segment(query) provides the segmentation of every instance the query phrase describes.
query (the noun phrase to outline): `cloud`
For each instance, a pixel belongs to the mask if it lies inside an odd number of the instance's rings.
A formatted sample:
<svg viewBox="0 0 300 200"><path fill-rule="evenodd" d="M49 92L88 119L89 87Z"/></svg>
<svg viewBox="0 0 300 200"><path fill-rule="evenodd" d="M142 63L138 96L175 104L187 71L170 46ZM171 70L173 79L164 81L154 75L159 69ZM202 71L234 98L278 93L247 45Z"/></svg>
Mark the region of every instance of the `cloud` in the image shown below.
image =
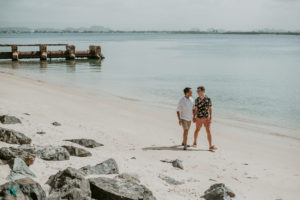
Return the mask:
<svg viewBox="0 0 300 200"><path fill-rule="evenodd" d="M97 25L101 25L115 29L127 29L148 30L155 29L164 30L168 29L177 30L186 30L192 28L198 28L202 29L213 28L218 28L234 30L248 30L266 28L270 28L292 30L300 30L300 23L296 20L300 18L300 0L100 0L91 0L87 1L73 0L0 0L0 26L20 26L43 27L75 27Z"/></svg>

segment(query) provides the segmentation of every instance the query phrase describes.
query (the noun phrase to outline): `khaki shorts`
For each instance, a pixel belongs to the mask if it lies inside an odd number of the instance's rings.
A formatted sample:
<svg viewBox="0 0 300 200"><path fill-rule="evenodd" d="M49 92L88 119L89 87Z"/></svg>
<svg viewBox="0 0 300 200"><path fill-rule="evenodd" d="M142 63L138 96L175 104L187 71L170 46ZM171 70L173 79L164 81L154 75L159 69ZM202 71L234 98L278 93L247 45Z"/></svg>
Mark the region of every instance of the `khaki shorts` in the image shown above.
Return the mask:
<svg viewBox="0 0 300 200"><path fill-rule="evenodd" d="M183 120L182 118L181 122L182 120L182 126L184 130L189 130L189 129L191 125L191 121Z"/></svg>

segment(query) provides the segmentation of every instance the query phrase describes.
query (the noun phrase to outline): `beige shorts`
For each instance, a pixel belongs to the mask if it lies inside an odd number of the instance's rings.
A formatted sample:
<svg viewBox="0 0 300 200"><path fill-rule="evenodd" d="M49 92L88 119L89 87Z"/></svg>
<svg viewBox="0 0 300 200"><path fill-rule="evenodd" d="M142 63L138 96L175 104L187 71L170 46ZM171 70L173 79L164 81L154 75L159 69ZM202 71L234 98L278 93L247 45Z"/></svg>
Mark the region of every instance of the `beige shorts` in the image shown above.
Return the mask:
<svg viewBox="0 0 300 200"><path fill-rule="evenodd" d="M184 130L189 130L189 129L191 125L191 121L183 120L182 118L181 122L182 120L182 126Z"/></svg>

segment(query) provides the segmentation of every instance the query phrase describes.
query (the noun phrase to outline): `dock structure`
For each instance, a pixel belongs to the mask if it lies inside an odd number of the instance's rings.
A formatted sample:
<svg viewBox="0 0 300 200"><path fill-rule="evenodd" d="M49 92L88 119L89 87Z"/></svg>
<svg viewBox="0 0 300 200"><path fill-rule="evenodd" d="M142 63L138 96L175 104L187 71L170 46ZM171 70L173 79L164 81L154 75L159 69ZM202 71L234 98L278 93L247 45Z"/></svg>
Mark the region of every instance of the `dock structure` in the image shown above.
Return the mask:
<svg viewBox="0 0 300 200"><path fill-rule="evenodd" d="M74 45L64 44L0 44L0 47L11 47L11 52L0 52L0 59L11 59L14 61L18 61L19 59L23 59L40 58L40 60L45 60L53 58L64 58L68 60L73 60L77 58L101 59L105 59L101 51L101 47L100 46L92 45L89 46L89 50L83 51L76 51ZM18 51L18 47L20 47L21 46L37 46L39 47L39 51ZM65 46L65 50L60 50L48 51L47 48L49 46Z"/></svg>

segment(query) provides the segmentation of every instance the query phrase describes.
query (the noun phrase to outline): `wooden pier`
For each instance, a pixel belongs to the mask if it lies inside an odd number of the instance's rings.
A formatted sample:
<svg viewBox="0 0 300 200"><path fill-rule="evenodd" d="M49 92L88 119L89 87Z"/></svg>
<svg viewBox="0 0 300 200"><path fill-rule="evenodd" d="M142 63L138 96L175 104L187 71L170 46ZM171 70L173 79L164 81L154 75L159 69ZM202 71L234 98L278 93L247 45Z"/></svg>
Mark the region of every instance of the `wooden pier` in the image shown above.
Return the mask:
<svg viewBox="0 0 300 200"><path fill-rule="evenodd" d="M89 50L83 51L76 51L74 45L64 44L0 44L0 47L11 47L11 52L0 52L0 59L11 59L14 61L18 61L19 59L23 59L40 58L40 60L45 60L53 58L64 58L68 60L72 60L78 58L100 59L103 59L104 57L101 52L101 47L99 46L91 45L89 46ZM18 46L37 46L39 47L39 51L18 51ZM59 50L49 51L47 50L47 46L65 46L65 50Z"/></svg>

